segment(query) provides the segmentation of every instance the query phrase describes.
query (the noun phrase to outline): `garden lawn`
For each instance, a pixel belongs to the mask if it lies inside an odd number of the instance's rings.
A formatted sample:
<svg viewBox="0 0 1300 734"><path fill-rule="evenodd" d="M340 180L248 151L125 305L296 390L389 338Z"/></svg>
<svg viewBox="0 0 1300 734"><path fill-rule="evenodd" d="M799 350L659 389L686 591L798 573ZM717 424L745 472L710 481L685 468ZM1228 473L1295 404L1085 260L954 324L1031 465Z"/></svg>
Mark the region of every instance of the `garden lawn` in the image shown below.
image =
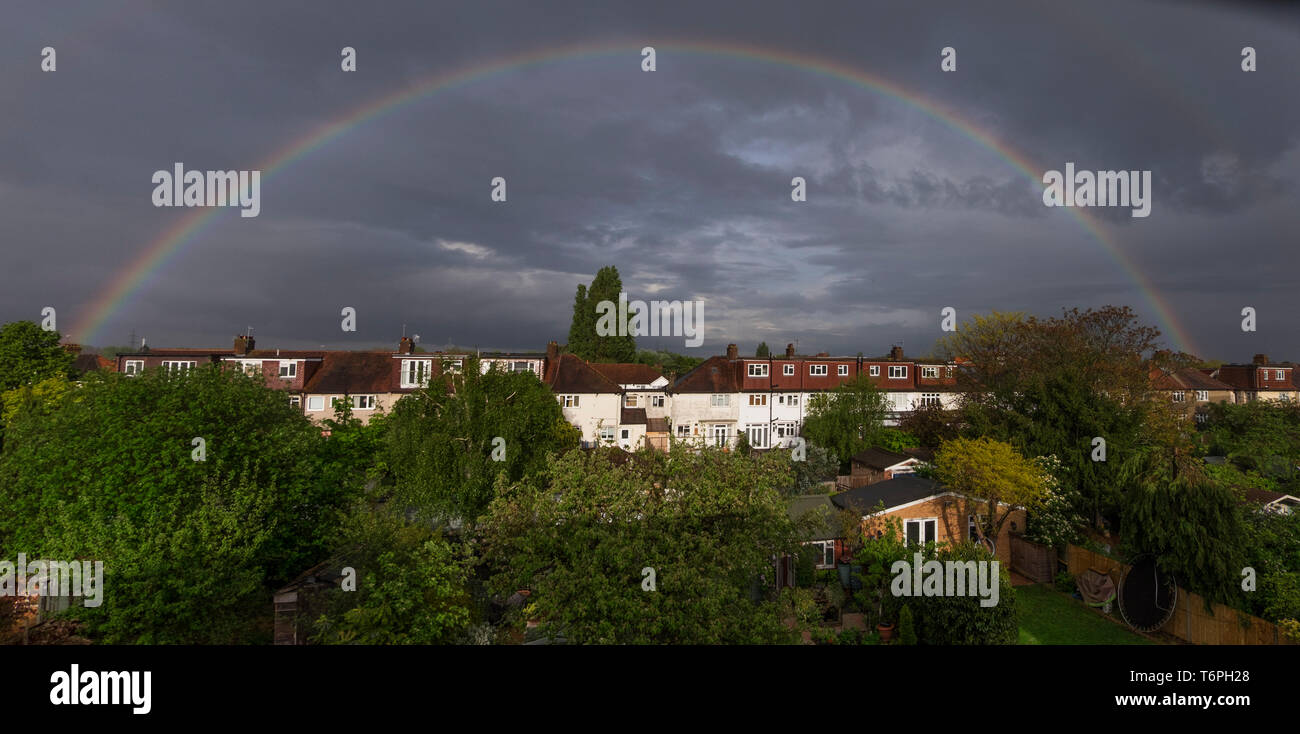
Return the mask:
<svg viewBox="0 0 1300 734"><path fill-rule="evenodd" d="M1016 587L1016 601L1019 608L1019 645L1105 645L1158 644L1116 623L1109 621L1077 600L1043 585Z"/></svg>

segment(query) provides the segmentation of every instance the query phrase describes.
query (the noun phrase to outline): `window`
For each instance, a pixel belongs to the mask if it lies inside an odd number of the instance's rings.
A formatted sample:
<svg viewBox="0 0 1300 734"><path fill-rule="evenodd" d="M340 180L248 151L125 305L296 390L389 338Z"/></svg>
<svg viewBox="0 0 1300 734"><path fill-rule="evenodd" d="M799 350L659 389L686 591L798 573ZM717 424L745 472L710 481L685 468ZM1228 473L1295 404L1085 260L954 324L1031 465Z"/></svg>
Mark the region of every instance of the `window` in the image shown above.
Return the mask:
<svg viewBox="0 0 1300 734"><path fill-rule="evenodd" d="M459 372L463 365L463 359L444 359L443 364L444 368L451 372Z"/></svg>
<svg viewBox="0 0 1300 734"><path fill-rule="evenodd" d="M983 527L985 538L992 534L992 529L989 525L986 515L980 514L978 515L968 515L968 529L967 536L969 540L974 540L978 537L977 532L977 524Z"/></svg>
<svg viewBox="0 0 1300 734"><path fill-rule="evenodd" d="M402 360L401 387L407 388L422 387L428 384L431 372L431 360L423 359L412 359L410 360Z"/></svg>
<svg viewBox="0 0 1300 734"><path fill-rule="evenodd" d="M835 544L833 540L825 541L812 541L803 544L816 548L817 552L815 564L817 569L835 568Z"/></svg>
<svg viewBox="0 0 1300 734"><path fill-rule="evenodd" d="M729 406L729 395L725 394L713 394L711 397L711 407L725 407Z"/></svg>
<svg viewBox="0 0 1300 734"><path fill-rule="evenodd" d="M766 406L768 396L765 394L750 394L748 397L750 406Z"/></svg>
<svg viewBox="0 0 1300 734"><path fill-rule="evenodd" d="M245 361L241 363L243 372L249 376L255 377L262 374L261 363L256 361Z"/></svg>
<svg viewBox="0 0 1300 734"><path fill-rule="evenodd" d="M791 394L789 395L783 395L779 396L779 403L784 405L795 406L799 405L799 394Z"/></svg>
<svg viewBox="0 0 1300 734"><path fill-rule="evenodd" d="M676 426L677 432L678 437L687 437L691 435L690 424L680 424Z"/></svg>
<svg viewBox="0 0 1300 734"><path fill-rule="evenodd" d="M1176 391L1172 393L1172 398L1173 402L1177 403L1181 403L1185 402L1185 392L1181 391Z"/></svg>
<svg viewBox="0 0 1300 734"><path fill-rule="evenodd" d="M1201 402L1205 402L1209 400L1208 390L1197 390L1195 395L1196 401Z"/></svg>
<svg viewBox="0 0 1300 734"><path fill-rule="evenodd" d="M751 447L760 449L769 447L769 427L766 425L759 424L755 425L751 425L747 427L747 435L748 441Z"/></svg>
<svg viewBox="0 0 1300 734"><path fill-rule="evenodd" d="M137 375L143 372L144 366L144 360L125 360L125 366L124 373L128 375Z"/></svg>
<svg viewBox="0 0 1300 734"><path fill-rule="evenodd" d="M938 367L934 366L923 366L921 369L921 378L929 378L933 379L938 377Z"/></svg>
<svg viewBox="0 0 1300 734"><path fill-rule="evenodd" d="M335 408L342 399L338 396L330 396L330 405L331 409Z"/></svg>
<svg viewBox="0 0 1300 734"><path fill-rule="evenodd" d="M945 378L953 378L953 367L950 365L945 367Z"/></svg>
<svg viewBox="0 0 1300 734"><path fill-rule="evenodd" d="M308 396L308 411L320 411L324 410L324 396Z"/></svg>
<svg viewBox="0 0 1300 734"><path fill-rule="evenodd" d="M289 396L289 402L290 406L296 408L301 408L301 396Z"/></svg>
<svg viewBox="0 0 1300 734"><path fill-rule="evenodd" d="M664 407L665 403L665 396L661 395L655 395L650 397L650 403L651 407Z"/></svg>
<svg viewBox="0 0 1300 734"><path fill-rule="evenodd" d="M941 403L939 393L922 393L917 403L920 406L939 406Z"/></svg>
<svg viewBox="0 0 1300 734"><path fill-rule="evenodd" d="M797 433L794 422L780 422L775 425L775 436L779 438L794 437Z"/></svg>
<svg viewBox="0 0 1300 734"><path fill-rule="evenodd" d="M724 424L716 424L712 426L711 434L714 445L719 446L726 446L728 435L727 426Z"/></svg>
<svg viewBox="0 0 1300 734"><path fill-rule="evenodd" d="M376 395L358 395L352 397L352 404L354 409L363 410L370 410L375 408L376 404Z"/></svg>
<svg viewBox="0 0 1300 734"><path fill-rule="evenodd" d="M848 365L838 365L837 370L837 375L842 377L848 375Z"/></svg>
<svg viewBox="0 0 1300 734"><path fill-rule="evenodd" d="M510 364L510 372L522 372L531 371L530 363L526 361L512 361Z"/></svg>
<svg viewBox="0 0 1300 734"><path fill-rule="evenodd" d="M1274 371L1274 380L1284 380L1284 371L1279 369Z"/></svg>
<svg viewBox="0 0 1300 734"><path fill-rule="evenodd" d="M793 376L795 373L795 366L792 364L784 364L783 367L783 376Z"/></svg>
<svg viewBox="0 0 1300 734"><path fill-rule="evenodd" d="M769 364L750 363L748 366L748 376L752 378L761 377L767 377L769 373Z"/></svg>
<svg viewBox="0 0 1300 734"><path fill-rule="evenodd" d="M880 375L880 365L871 365L869 368L869 376L876 377Z"/></svg>
<svg viewBox="0 0 1300 734"><path fill-rule="evenodd" d="M933 542L937 540L937 518L925 518L923 519L909 519L904 521L905 537L905 544L910 545Z"/></svg>
<svg viewBox="0 0 1300 734"><path fill-rule="evenodd" d="M828 374L828 367L824 364L815 364L809 366L809 376L824 376Z"/></svg>
<svg viewBox="0 0 1300 734"><path fill-rule="evenodd" d="M1197 413L1195 416L1195 422L1203 424L1207 422L1208 416L1204 413Z"/></svg>
<svg viewBox="0 0 1300 734"><path fill-rule="evenodd" d="M630 438L630 429L621 429L620 436L621 434L621 439L626 440Z"/></svg>
<svg viewBox="0 0 1300 734"><path fill-rule="evenodd" d="M279 376L283 379L289 379L297 377L297 362L281 362L279 366Z"/></svg>
<svg viewBox="0 0 1300 734"><path fill-rule="evenodd" d="M163 361L161 365L165 371L173 373L180 373L195 368L196 361Z"/></svg>
<svg viewBox="0 0 1300 734"><path fill-rule="evenodd" d="M601 428L599 431L599 440L602 442L612 442L614 439L614 428Z"/></svg>
<svg viewBox="0 0 1300 734"><path fill-rule="evenodd" d="M560 397L560 400L563 408L574 408L579 407L579 395L564 395Z"/></svg>
<svg viewBox="0 0 1300 734"><path fill-rule="evenodd" d="M891 365L889 368L889 379L903 379L907 377L907 365Z"/></svg>
<svg viewBox="0 0 1300 734"><path fill-rule="evenodd" d="M631 408L636 408L640 406L640 400L639 395L633 394L629 394L625 396L625 402L624 407Z"/></svg>

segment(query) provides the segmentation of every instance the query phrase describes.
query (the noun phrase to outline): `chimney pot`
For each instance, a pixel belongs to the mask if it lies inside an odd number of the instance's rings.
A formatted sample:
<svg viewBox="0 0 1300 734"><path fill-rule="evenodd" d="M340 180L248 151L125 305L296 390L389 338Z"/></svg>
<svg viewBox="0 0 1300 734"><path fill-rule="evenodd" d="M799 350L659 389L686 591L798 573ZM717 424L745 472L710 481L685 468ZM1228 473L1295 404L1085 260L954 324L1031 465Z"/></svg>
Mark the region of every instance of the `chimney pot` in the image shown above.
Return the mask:
<svg viewBox="0 0 1300 734"><path fill-rule="evenodd" d="M414 354L414 342L410 337L404 336L399 340L399 353L404 354Z"/></svg>
<svg viewBox="0 0 1300 734"><path fill-rule="evenodd" d="M738 359L738 345L734 344L728 344L727 349L727 360L734 360Z"/></svg>
<svg viewBox="0 0 1300 734"><path fill-rule="evenodd" d="M904 359L903 347L895 345L891 347L890 354L890 359L894 361L900 361Z"/></svg>
<svg viewBox="0 0 1300 734"><path fill-rule="evenodd" d="M1253 363L1257 365L1265 365L1269 363L1269 360L1266 354L1255 354L1253 358Z"/></svg>
<svg viewBox="0 0 1300 734"><path fill-rule="evenodd" d="M246 355L255 348L255 343L254 338L250 335L239 335L234 338L233 351L237 354L242 355Z"/></svg>
<svg viewBox="0 0 1300 734"><path fill-rule="evenodd" d="M793 358L795 355L795 348L792 343L786 345L785 354L787 359Z"/></svg>

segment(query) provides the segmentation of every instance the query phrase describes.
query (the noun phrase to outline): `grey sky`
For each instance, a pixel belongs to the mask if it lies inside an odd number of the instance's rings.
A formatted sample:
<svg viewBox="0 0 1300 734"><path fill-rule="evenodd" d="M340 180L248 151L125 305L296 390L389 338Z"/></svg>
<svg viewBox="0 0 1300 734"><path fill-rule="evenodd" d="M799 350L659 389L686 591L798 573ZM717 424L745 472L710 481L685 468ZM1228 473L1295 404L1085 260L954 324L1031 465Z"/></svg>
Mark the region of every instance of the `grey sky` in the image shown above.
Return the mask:
<svg viewBox="0 0 1300 734"><path fill-rule="evenodd" d="M622 43L626 53L568 56L455 86L358 125L262 180L260 217L224 211L115 310L91 342L121 345L132 330L159 346L222 346L245 325L255 325L260 346L361 348L395 343L403 323L426 342L532 349L566 337L574 289L607 263L618 266L631 298L705 299L705 353L799 340L801 351L879 354L896 342L922 353L939 337L940 309L1058 312L1062 306L1131 305L1151 324L1167 328L1131 276L1066 210L1043 207L1041 175L1048 168L1150 169L1155 183L1151 216L1134 220L1125 209L1089 209L1165 301L1202 356L1242 362L1261 351L1276 359L1300 359L1295 301L1300 122L1298 18L1262 6L1171 3L797 3L751 2L201 3L21 3L0 30L0 244L3 256L0 320L37 319L43 306L56 306L62 331L84 321L94 301L148 245L194 210L153 207L151 174L180 160L190 169L247 169L366 104L433 75L488 65L513 55L590 43ZM992 150L905 100L804 68L670 47L686 41L810 57L870 74L952 111L1037 166L1033 180ZM659 46L658 71L643 73L637 48ZM1249 44L1259 52L1259 71L1240 71L1240 49ZM358 309L358 333L339 331L342 306ZM1258 309L1259 332L1240 332L1242 306ZM507 178L509 201L489 202L489 180ZM808 179L808 202L790 202L791 177ZM358 72L339 70L342 46L357 48ZM58 71L40 71L40 48L57 48ZM958 71L938 70L943 46L957 48ZM641 345L683 351L682 338L641 339Z"/></svg>

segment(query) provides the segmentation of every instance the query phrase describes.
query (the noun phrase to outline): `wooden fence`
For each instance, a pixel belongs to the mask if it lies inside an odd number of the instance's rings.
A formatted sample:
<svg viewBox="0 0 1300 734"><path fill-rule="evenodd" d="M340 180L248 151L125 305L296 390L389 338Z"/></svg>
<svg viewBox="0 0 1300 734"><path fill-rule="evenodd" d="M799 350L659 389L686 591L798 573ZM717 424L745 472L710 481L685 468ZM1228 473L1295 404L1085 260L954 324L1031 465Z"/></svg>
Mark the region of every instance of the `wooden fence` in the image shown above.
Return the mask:
<svg viewBox="0 0 1300 734"><path fill-rule="evenodd" d="M1298 644L1281 633L1277 626L1273 623L1231 608L1220 603L1214 603L1207 609L1204 598L1179 587L1173 616L1159 631L1194 644L1245 645ZM1067 548L1068 569L1073 576L1092 568L1109 575L1118 587L1129 566L1109 557L1070 544Z"/></svg>

